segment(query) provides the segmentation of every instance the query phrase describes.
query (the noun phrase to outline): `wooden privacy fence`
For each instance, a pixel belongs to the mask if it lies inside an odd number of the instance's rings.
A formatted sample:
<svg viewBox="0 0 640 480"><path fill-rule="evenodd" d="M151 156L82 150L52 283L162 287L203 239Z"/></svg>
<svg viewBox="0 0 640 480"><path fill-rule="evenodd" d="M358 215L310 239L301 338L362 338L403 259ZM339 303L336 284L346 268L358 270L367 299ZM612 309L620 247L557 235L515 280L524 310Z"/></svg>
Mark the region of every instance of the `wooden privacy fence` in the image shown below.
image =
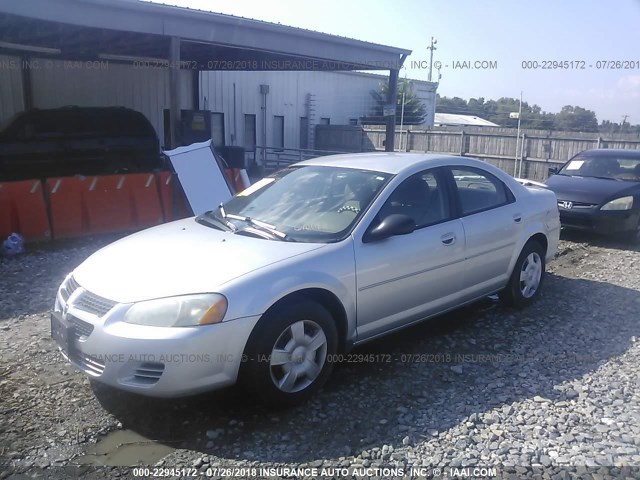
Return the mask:
<svg viewBox="0 0 640 480"><path fill-rule="evenodd" d="M517 131L513 129L489 127L477 127L460 129L459 127L437 127L426 130L413 128L402 132L396 130L395 143L396 151L441 153L474 157L488 162L504 170L512 175L519 173L515 170L516 142L519 156L522 160L520 177L541 181L547 178L549 167L561 165L580 151L596 148L640 149L640 134L624 134L600 135L596 133L557 132L541 130L521 130L520 142L517 142ZM384 150L385 131L375 127L364 127L361 132L365 139L362 143L373 150Z"/></svg>

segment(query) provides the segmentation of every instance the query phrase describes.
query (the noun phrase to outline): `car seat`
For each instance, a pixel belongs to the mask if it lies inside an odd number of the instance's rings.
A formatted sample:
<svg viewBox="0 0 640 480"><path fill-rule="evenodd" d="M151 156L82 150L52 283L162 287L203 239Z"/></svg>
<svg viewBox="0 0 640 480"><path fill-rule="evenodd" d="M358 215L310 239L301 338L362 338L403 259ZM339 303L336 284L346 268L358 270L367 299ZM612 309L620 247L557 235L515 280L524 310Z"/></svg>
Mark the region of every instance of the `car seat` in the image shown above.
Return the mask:
<svg viewBox="0 0 640 480"><path fill-rule="evenodd" d="M427 213L431 195L431 190L428 184L420 177L415 176L408 179L398 187L396 191L391 195L381 213L382 218L392 214L402 214L410 216L417 225L424 224L424 218Z"/></svg>

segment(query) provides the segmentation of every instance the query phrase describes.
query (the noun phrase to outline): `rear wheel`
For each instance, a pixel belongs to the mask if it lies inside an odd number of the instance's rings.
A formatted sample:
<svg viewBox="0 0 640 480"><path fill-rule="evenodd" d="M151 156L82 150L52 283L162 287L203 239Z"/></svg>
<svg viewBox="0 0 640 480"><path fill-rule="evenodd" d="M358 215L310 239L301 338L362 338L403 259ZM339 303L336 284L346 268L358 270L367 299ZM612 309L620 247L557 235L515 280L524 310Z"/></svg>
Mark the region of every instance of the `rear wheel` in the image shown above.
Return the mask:
<svg viewBox="0 0 640 480"><path fill-rule="evenodd" d="M516 263L508 284L499 295L504 304L518 308L524 307L532 303L539 295L543 283L545 272L545 252L543 247L536 240L530 240L524 247Z"/></svg>
<svg viewBox="0 0 640 480"><path fill-rule="evenodd" d="M334 321L328 311L320 304L310 301L300 301L279 308L265 315L251 334L245 350L246 360L242 366L240 378L242 386L258 396L267 403L278 406L289 406L305 401L325 383L331 372L333 363L330 356L337 351L337 333Z"/></svg>

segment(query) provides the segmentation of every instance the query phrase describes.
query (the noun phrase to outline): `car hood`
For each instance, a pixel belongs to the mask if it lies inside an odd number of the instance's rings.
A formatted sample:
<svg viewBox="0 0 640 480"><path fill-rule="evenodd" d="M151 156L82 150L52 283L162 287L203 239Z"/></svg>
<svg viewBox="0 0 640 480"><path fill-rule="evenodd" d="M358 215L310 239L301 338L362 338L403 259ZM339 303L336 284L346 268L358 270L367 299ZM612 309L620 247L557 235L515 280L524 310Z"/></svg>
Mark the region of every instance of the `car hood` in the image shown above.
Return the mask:
<svg viewBox="0 0 640 480"><path fill-rule="evenodd" d="M124 238L94 253L74 271L74 278L82 287L102 297L121 303L127 303L163 297L195 293L214 292L223 284L248 273L277 262L321 248L326 244L273 241L243 236L222 231L196 223L194 219L190 218L154 227Z"/></svg>
<svg viewBox="0 0 640 480"><path fill-rule="evenodd" d="M545 183L549 189L555 192L558 199L570 201L599 204L607 200L612 197L625 194L628 190L632 191L640 185L636 182L623 181L586 177L558 175L554 175L547 179Z"/></svg>

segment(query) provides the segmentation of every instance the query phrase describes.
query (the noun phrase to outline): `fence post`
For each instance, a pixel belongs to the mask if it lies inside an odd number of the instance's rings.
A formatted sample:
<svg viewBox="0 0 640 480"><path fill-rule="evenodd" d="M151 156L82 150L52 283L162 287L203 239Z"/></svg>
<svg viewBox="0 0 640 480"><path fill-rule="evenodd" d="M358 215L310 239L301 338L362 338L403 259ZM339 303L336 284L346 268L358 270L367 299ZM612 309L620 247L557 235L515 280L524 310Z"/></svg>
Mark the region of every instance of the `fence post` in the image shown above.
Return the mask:
<svg viewBox="0 0 640 480"><path fill-rule="evenodd" d="M522 178L523 163L524 165L524 169L526 172L527 168L527 164L525 164L524 154L526 150L525 147L527 140L526 134L523 132L521 136L520 153L520 162L519 166L518 177Z"/></svg>
<svg viewBox="0 0 640 480"><path fill-rule="evenodd" d="M460 152L460 156L464 156L464 147L465 133L463 129L461 132L461 141Z"/></svg>
<svg viewBox="0 0 640 480"><path fill-rule="evenodd" d="M429 130L425 130L424 132L425 138L425 142L424 140L425 146L424 150L426 154L429 150L430 131Z"/></svg>
<svg viewBox="0 0 640 480"><path fill-rule="evenodd" d="M596 148L599 149L601 148L601 144L602 138L599 136L598 135Z"/></svg>

